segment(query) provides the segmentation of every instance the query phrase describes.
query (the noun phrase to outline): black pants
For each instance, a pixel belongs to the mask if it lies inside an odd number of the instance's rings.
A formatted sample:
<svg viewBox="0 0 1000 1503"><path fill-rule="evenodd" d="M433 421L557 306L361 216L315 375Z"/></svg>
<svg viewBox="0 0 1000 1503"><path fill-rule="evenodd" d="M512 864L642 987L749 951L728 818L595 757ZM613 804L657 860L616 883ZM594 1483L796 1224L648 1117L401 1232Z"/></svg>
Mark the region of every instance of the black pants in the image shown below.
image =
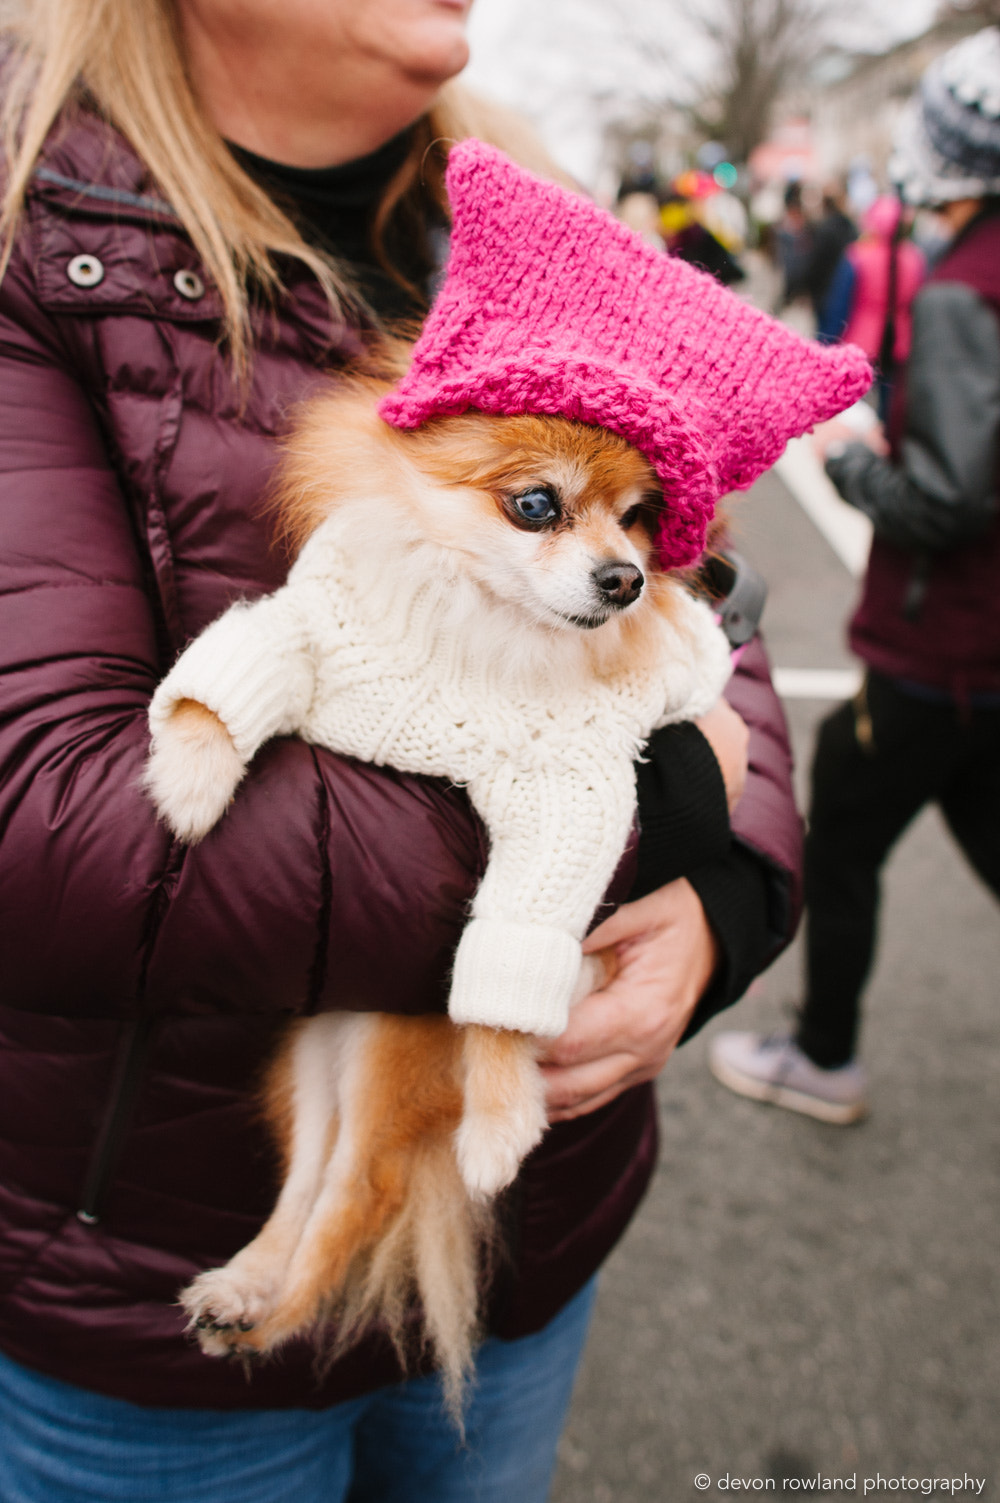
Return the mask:
<svg viewBox="0 0 1000 1503"><path fill-rule="evenodd" d="M855 1053L860 1016L860 996L871 966L875 946L880 870L892 846L924 805L936 800L968 860L996 895L1000 897L1000 708L973 709L962 715L955 706L931 703L900 691L892 682L871 672L858 699L836 710L820 727L812 774L812 802L806 847L805 892L807 911L807 987L797 1037L805 1053L823 1068L835 1068Z"/></svg>

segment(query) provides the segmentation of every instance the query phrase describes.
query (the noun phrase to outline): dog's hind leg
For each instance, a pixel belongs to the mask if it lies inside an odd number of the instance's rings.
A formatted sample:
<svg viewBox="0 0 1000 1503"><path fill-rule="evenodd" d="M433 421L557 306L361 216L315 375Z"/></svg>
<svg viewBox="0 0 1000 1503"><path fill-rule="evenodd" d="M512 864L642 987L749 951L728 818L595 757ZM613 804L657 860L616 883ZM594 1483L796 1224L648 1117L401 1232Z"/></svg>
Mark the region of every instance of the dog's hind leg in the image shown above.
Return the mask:
<svg viewBox="0 0 1000 1503"><path fill-rule="evenodd" d="M247 1348L247 1334L266 1320L281 1294L287 1272L320 1193L339 1132L341 1079L370 1032L370 1019L363 1014L329 1013L293 1025L271 1069L265 1095L265 1107L285 1159L285 1178L275 1209L259 1235L222 1267L202 1273L179 1297L205 1353L229 1356L235 1348Z"/></svg>
<svg viewBox="0 0 1000 1503"><path fill-rule="evenodd" d="M457 1075L458 1033L445 1018L411 1018L369 1014L370 1029L350 1071L346 1071L340 1082L340 1129L335 1148L326 1166L322 1187L299 1239L279 1297L266 1318L247 1338L249 1345L264 1351L315 1325L327 1309L341 1305L350 1282L355 1290L363 1285L376 1259L381 1270L375 1306L365 1313L383 1315L392 1325L394 1310L401 1310L414 1276L412 1223L419 1210L413 1203L421 1177L415 1171L435 1142L448 1142L461 1114L461 1093Z"/></svg>

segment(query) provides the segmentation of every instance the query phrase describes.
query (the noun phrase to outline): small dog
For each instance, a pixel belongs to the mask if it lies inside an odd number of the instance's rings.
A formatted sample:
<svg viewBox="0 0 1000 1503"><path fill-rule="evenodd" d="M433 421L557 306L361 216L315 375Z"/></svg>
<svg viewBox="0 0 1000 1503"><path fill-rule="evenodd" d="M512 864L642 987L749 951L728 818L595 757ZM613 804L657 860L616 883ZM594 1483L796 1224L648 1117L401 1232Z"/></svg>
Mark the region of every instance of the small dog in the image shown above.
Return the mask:
<svg viewBox="0 0 1000 1503"><path fill-rule="evenodd" d="M345 381L308 405L288 446L278 499L284 531L299 552L285 588L261 601L235 605L185 651L154 697L146 787L170 828L187 843L203 839L223 815L258 745L270 735L295 733L338 752L463 783L489 829L492 853L455 961L449 1019L335 1011L293 1024L269 1076L266 1107L285 1159L285 1184L263 1231L224 1267L201 1274L180 1297L205 1353L258 1356L338 1315L338 1350L375 1318L402 1344L404 1313L417 1293L428 1341L444 1373L448 1402L457 1414L476 1334L480 1254L491 1238L491 1205L547 1126L536 1036L562 1032L570 1001L604 984L614 957L581 959L580 942L625 846L634 816L634 761L653 726L697 716L716 702L730 671L729 649L707 606L653 562L653 540L664 497L652 467L622 436L560 417L496 417L470 412L400 432L377 417L376 403L390 389L395 355L381 372Z"/></svg>

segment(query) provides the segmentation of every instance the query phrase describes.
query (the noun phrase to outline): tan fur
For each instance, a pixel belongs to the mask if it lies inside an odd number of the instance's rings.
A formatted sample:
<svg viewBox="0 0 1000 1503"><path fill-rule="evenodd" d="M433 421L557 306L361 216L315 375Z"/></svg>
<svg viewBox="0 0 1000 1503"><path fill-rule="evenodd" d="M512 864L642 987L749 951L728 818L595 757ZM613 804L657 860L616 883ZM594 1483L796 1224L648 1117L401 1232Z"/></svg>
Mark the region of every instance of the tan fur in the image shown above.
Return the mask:
<svg viewBox="0 0 1000 1503"><path fill-rule="evenodd" d="M420 1300L423 1333L443 1371L447 1401L457 1419L477 1326L479 1268L493 1237L493 1198L545 1131L545 1108L536 1039L481 1027L457 1028L446 1019L335 1013L300 1022L290 1032L269 1077L266 1108L285 1161L284 1184L274 1213L257 1238L225 1267L202 1274L181 1296L205 1351L218 1355L259 1356L306 1331L321 1336L330 1315L337 1316L337 1353L374 1320L382 1323L402 1355L411 1347L413 1296ZM409 349L401 344L382 348L369 370L313 401L302 414L287 448L276 504L281 531L292 554L338 508L354 508L361 528L371 528L375 570L383 530L408 537L428 568L454 570L455 593L466 590L469 620L456 616L460 629L477 632L476 651L504 653L520 681L541 686L554 671L598 678L641 669L647 654L659 651L658 617L670 614L676 586L654 569L651 547L662 496L649 463L617 435L558 418L496 418L474 413L432 421L414 433L393 430L377 418L375 405L405 366ZM566 612L602 561L631 560L646 576L641 596L596 629L584 630ZM517 526L511 498L540 483L557 489L562 509L558 524L542 532ZM184 735L198 737L225 763L227 733L210 711L182 706ZM616 966L611 952L585 959L578 996L606 984Z"/></svg>
<svg viewBox="0 0 1000 1503"><path fill-rule="evenodd" d="M170 720L171 745L183 754L180 758L158 755L155 746L145 769L143 784L158 807L176 810L173 826L176 834L188 843L199 842L216 823L223 807L230 800L245 772L245 767L236 750L226 727L210 709L194 700L186 699L179 702Z"/></svg>
<svg viewBox="0 0 1000 1503"><path fill-rule="evenodd" d="M294 1141L298 1119L318 1104L302 1067L337 1080L328 1097L342 1107L341 1115L330 1112L311 1196L299 1205L281 1205L256 1239L225 1268L201 1275L181 1299L210 1354L262 1355L334 1313L339 1316L338 1351L372 1319L381 1320L403 1356L408 1343L405 1321L414 1293L422 1300L425 1334L443 1367L449 1404L457 1416L477 1321L477 1253L491 1241L490 1211L470 1200L459 1171L452 1142L463 1115L462 1033L445 1018L373 1015L358 1019L367 1034L363 1048L351 1054L343 1048L343 1027L325 1018L298 1023L289 1032L269 1075L266 1090L267 1111L289 1176L303 1147ZM518 1061L534 1044L523 1036L468 1030L490 1036L491 1090L502 1093L508 1057ZM313 1093L309 1103L294 1098L304 1089Z"/></svg>

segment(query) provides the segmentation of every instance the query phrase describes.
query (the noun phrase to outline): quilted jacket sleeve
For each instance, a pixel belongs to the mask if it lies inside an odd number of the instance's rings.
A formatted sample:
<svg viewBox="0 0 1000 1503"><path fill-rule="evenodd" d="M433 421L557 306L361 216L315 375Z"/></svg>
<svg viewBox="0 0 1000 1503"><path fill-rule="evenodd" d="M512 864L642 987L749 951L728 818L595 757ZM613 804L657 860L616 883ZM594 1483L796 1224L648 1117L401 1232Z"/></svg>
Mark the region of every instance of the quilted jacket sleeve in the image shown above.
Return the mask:
<svg viewBox="0 0 1000 1503"><path fill-rule="evenodd" d="M997 466L1000 453L1000 326L986 302L971 288L960 283L937 282L924 289L914 304L912 349L906 372L906 421L897 461L877 456L862 443L849 444L844 453L827 461L827 471L843 498L870 517L877 535L901 549L942 551L970 544L989 528L997 512Z"/></svg>
<svg viewBox="0 0 1000 1503"><path fill-rule="evenodd" d="M148 745L147 709L162 669L141 553L86 394L75 381L58 333L34 302L30 273L16 259L0 287L0 967L7 1004L62 1015L112 1016L136 1011L305 1010L342 1005L417 1012L442 1007L449 962L484 859L482 836L462 796L439 785L337 759L295 740L274 741L263 751L229 817L195 850L173 844L138 785Z"/></svg>

